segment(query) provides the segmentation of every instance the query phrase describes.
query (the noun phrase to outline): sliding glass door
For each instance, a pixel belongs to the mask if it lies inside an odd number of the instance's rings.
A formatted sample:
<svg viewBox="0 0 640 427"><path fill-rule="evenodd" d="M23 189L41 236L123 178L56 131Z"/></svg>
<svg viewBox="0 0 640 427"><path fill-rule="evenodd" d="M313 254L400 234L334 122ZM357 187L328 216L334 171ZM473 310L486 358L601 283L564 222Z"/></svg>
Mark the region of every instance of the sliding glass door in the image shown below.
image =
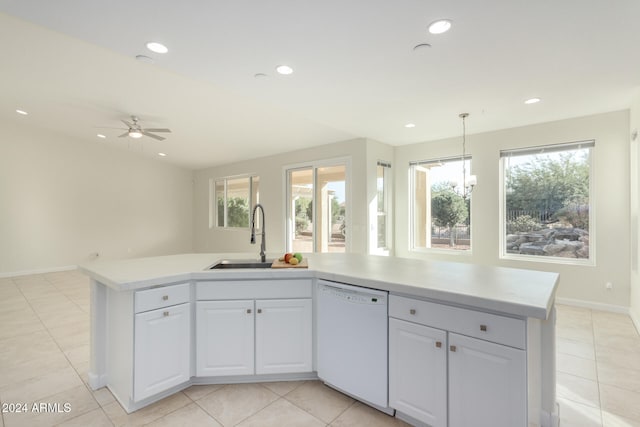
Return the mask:
<svg viewBox="0 0 640 427"><path fill-rule="evenodd" d="M348 231L346 219L348 211L347 202L347 165L342 163L327 165L313 165L306 167L294 168L287 170L287 197L288 227L287 234L288 250L294 252L346 252Z"/></svg>

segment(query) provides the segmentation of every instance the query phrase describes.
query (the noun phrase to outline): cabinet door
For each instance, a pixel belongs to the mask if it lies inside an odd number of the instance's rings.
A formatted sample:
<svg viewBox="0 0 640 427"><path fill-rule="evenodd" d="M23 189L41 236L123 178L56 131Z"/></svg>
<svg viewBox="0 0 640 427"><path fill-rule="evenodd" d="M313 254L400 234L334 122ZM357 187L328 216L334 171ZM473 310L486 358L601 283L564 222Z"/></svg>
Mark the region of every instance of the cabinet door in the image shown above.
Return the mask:
<svg viewBox="0 0 640 427"><path fill-rule="evenodd" d="M449 338L449 413L450 427L464 427L468 426L487 427L527 427L527 412L526 353L522 350L450 333Z"/></svg>
<svg viewBox="0 0 640 427"><path fill-rule="evenodd" d="M196 376L250 375L254 373L254 302L250 300L241 300L239 301L197 301L196 306Z"/></svg>
<svg viewBox="0 0 640 427"><path fill-rule="evenodd" d="M138 401L168 389L189 380L190 376L191 325L191 303L185 303L178 305L146 312L135 315L134 374L134 400Z"/></svg>
<svg viewBox="0 0 640 427"><path fill-rule="evenodd" d="M447 369L446 332L441 330L404 321L390 318L389 323L389 406L405 414L434 427L447 427Z"/></svg>
<svg viewBox="0 0 640 427"><path fill-rule="evenodd" d="M312 304L311 299L292 299L288 300L256 300L256 374L264 374L307 372L312 371Z"/></svg>

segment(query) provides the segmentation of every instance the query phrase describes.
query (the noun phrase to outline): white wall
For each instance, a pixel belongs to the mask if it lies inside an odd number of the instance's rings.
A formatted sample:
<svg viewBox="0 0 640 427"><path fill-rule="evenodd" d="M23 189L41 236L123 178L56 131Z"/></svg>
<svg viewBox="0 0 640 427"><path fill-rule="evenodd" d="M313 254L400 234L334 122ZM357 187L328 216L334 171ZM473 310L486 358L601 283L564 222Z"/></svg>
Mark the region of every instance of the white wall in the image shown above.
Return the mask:
<svg viewBox="0 0 640 427"><path fill-rule="evenodd" d="M640 330L640 273L639 269L640 255L639 249L640 233L640 135L637 135L635 140L630 141L630 150L631 186L630 197L631 245L630 251L631 256L630 310L630 314L636 325ZM636 132L640 132L640 88L635 92L630 112L630 135Z"/></svg>
<svg viewBox="0 0 640 427"><path fill-rule="evenodd" d="M209 180L228 176L254 174L260 176L260 202L265 210L266 247L268 252L284 252L286 235L285 226L285 199L284 166L314 161L348 157L351 161L351 193L347 194L351 218L349 238L352 252L366 252L367 248L366 224L367 220L366 153L367 143L366 139L356 139L342 142L216 167L196 171L194 193L194 239L196 252L252 252L259 253L259 237L256 246L249 243L250 231L209 227Z"/></svg>
<svg viewBox="0 0 640 427"><path fill-rule="evenodd" d="M472 173L478 176L478 184L473 192L472 207L472 254L423 254L409 251L408 180L408 165L410 161L457 155L461 154L461 138L456 138L407 146L397 147L395 160L396 180L396 255L403 257L425 258L476 263L559 272L561 277L557 297L584 300L594 303L628 307L630 288L630 248L629 199L630 184L629 153L629 111L616 112L473 135L473 115L467 120L467 128L470 135L467 139L468 152L472 155ZM577 266L525 261L500 260L499 253L499 151L505 149L568 142L592 139L596 141L592 173L595 195L596 266ZM613 282L614 288L610 291L605 289L605 282Z"/></svg>
<svg viewBox="0 0 640 427"><path fill-rule="evenodd" d="M91 259L90 253L98 252L101 258L122 258L192 252L193 194L193 172L139 156L133 153L110 149L107 145L111 142L98 140L70 141L63 137L13 122L2 122L0 126L0 236L0 276L76 265Z"/></svg>

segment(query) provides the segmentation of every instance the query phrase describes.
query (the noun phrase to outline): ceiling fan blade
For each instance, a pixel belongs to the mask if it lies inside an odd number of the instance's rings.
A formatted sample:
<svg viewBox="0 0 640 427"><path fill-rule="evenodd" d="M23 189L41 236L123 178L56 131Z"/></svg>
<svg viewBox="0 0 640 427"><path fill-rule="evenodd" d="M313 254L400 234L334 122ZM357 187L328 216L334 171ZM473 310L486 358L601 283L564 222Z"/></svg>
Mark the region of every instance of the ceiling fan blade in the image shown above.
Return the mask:
<svg viewBox="0 0 640 427"><path fill-rule="evenodd" d="M163 137L158 136L147 132L143 130L141 133L146 136L157 140L162 141L166 139Z"/></svg>
<svg viewBox="0 0 640 427"><path fill-rule="evenodd" d="M128 122L125 120L121 120L121 122L123 122L126 126L130 128L134 127L134 125L133 124Z"/></svg>
<svg viewBox="0 0 640 427"><path fill-rule="evenodd" d="M124 137L128 136L129 132L128 131L118 136L119 137Z"/></svg>
<svg viewBox="0 0 640 427"><path fill-rule="evenodd" d="M171 130L166 128L146 128L142 130L148 132L164 132L171 133Z"/></svg>

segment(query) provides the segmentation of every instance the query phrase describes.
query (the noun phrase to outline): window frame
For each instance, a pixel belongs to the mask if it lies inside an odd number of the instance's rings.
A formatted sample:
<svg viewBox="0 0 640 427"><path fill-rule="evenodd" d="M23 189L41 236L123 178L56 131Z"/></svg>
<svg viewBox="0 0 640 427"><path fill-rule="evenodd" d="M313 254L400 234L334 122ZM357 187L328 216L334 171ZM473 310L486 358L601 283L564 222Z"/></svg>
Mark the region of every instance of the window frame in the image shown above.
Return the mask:
<svg viewBox="0 0 640 427"><path fill-rule="evenodd" d="M459 250L453 249L416 246L415 213L415 189L415 169L431 165L436 165L440 163L468 161L466 169L468 176L472 176L472 154L467 154L464 156L457 156L441 157L409 162L408 175L408 179L409 183L408 187L409 191L408 203L409 207L409 225L408 229L409 233L409 252L420 253L445 254L455 256L471 256L473 252L473 240L472 236L473 224L473 217L472 213L473 207L473 199L472 192L468 192L467 196L469 199L469 249ZM430 213L431 209L430 203L427 208ZM429 225L430 234L433 226ZM431 194L429 185L429 195Z"/></svg>
<svg viewBox="0 0 640 427"><path fill-rule="evenodd" d="M259 204L259 188L260 176L255 173L212 178L209 181L210 193L209 214L209 229L244 231L249 230L251 226L251 214L256 204ZM248 227L232 227L227 225L228 220L227 215L228 209L227 205L228 199L228 181L233 180L238 180L241 179L248 179L249 210ZM223 183L224 198L223 196L224 214L223 225L218 224L219 215L218 212L216 187L219 182ZM259 230L261 221L256 220L256 229ZM255 190L255 201L254 198L254 189Z"/></svg>
<svg viewBox="0 0 640 427"><path fill-rule="evenodd" d="M595 139L581 141L561 143L500 150L499 179L499 230L500 230L498 255L500 260L513 261L521 261L553 264L583 266L596 266L596 210L595 179L595 158L596 148ZM522 155L549 152L561 152L570 151L572 147L581 148L590 148L589 157L589 259L568 258L552 256L542 256L507 253L506 248L507 229L506 212L506 169L505 160L509 153Z"/></svg>
<svg viewBox="0 0 640 427"><path fill-rule="evenodd" d="M378 160L376 166L376 199L375 208L371 210L371 221L373 222L370 233L370 253L380 255L390 255L393 249L393 205L392 201L393 195L393 187L392 183L393 177L391 162L387 161ZM378 168L383 167L383 185L382 189L384 197L382 212L379 208L379 204L377 199L378 195ZM385 217L385 246L380 248L378 240L378 219L381 215Z"/></svg>

